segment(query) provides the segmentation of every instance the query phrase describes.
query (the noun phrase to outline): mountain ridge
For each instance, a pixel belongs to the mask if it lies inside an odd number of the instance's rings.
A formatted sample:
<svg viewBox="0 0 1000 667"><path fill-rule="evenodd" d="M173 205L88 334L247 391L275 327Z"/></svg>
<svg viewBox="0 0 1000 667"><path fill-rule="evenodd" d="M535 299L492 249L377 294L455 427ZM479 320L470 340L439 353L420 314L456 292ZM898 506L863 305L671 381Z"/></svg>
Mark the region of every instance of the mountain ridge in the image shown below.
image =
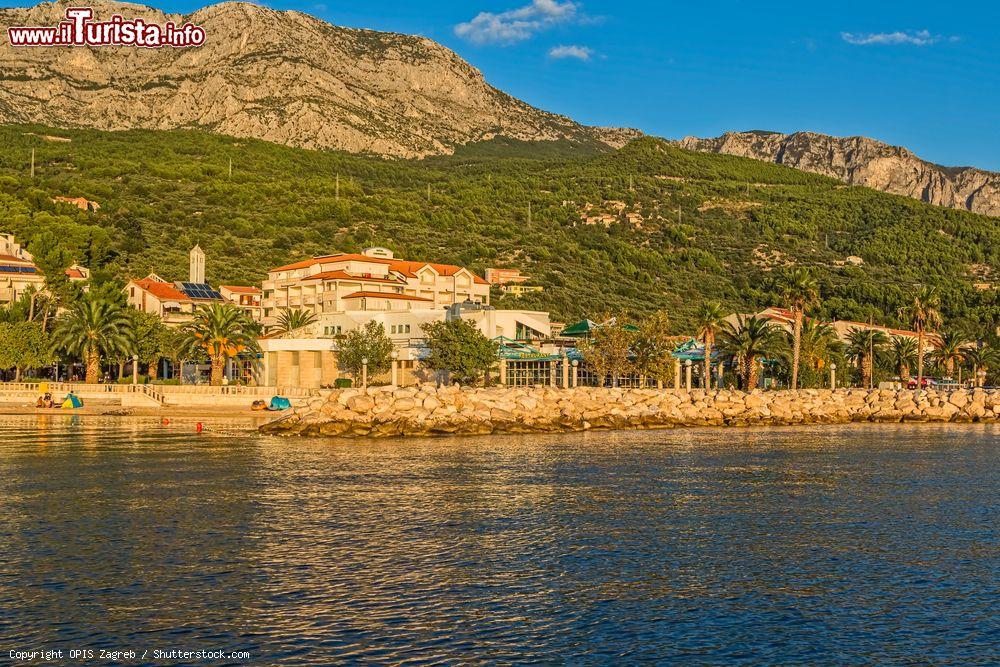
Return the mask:
<svg viewBox="0 0 1000 667"><path fill-rule="evenodd" d="M744 132L730 132L715 138L687 137L676 143L682 148L704 152L719 153L752 158L793 167L805 171L833 177L853 185L861 185L885 192L906 196L936 205L965 210L995 217L1000 216L1000 174L972 167L946 167L922 159L906 148L888 144L862 136L838 137L811 132L782 133L755 130Z"/></svg>
<svg viewBox="0 0 1000 667"><path fill-rule="evenodd" d="M564 116L542 111L488 84L481 73L449 49L425 37L334 26L302 12L277 10L234 1L208 6L187 15L169 15L149 6L100 0L92 5L96 19L107 19L114 13L158 23L190 21L206 29L206 44L190 49L145 49L122 47L12 48L5 30L0 38L0 123L29 123L108 130L147 129L206 129L233 136L259 139L302 148L332 149L397 158L416 158L447 154L464 144L501 137L526 141L567 141L616 149L640 134L637 130L587 127ZM6 26L56 24L72 4L64 0L23 9L0 9L0 21Z"/></svg>

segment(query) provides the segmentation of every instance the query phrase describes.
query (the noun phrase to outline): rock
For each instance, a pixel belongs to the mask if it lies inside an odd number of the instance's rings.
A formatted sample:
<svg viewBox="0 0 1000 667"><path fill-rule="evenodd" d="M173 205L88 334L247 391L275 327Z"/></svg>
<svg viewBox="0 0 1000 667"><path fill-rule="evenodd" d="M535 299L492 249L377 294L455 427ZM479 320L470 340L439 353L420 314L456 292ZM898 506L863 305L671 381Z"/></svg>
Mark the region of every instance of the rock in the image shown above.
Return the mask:
<svg viewBox="0 0 1000 667"><path fill-rule="evenodd" d="M839 138L810 132L803 132L787 135L777 133L733 132L714 139L685 138L679 145L690 150L728 154L775 162L806 171L833 177L849 183L909 197L937 205L968 210L992 216L1000 216L1000 174L967 167L953 169L926 162L904 148L889 145L864 137Z"/></svg>
<svg viewBox="0 0 1000 667"><path fill-rule="evenodd" d="M375 401L372 397L365 395L356 395L347 400L346 405L351 411L360 414L367 413L375 407Z"/></svg>
<svg viewBox="0 0 1000 667"><path fill-rule="evenodd" d="M842 390L802 390L798 392L770 392L702 391L683 392L584 388L560 391L549 387L485 389L425 386L416 388L362 392L353 389L328 393L322 400L297 409L290 418L261 428L268 433L384 437L394 435L557 432L605 428L667 428L677 426L737 426L827 423L925 421L945 422L996 421L997 395L983 391L933 392Z"/></svg>

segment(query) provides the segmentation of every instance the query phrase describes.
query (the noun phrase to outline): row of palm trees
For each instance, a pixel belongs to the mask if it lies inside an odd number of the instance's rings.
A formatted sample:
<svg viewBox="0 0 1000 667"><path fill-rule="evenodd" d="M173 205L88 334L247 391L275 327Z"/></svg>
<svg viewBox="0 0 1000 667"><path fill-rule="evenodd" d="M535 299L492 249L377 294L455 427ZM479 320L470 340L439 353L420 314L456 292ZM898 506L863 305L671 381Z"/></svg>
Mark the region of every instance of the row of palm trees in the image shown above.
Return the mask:
<svg viewBox="0 0 1000 667"><path fill-rule="evenodd" d="M97 295L86 294L79 299L57 320L52 337L52 343L55 350L81 360L86 367L85 380L88 384L98 383L103 363L107 359L132 353L136 342L129 336L130 324L126 308L115 302ZM259 326L252 321L245 311L231 304L213 304L196 312L192 321L182 328L172 356L192 358L207 358L211 364L211 384L221 386L227 361L245 352L259 352L257 339L260 334Z"/></svg>
<svg viewBox="0 0 1000 667"><path fill-rule="evenodd" d="M726 310L718 303L705 303L698 312L695 321L696 336L704 346L704 384L710 387L713 350L719 349L732 361L743 387L756 387L762 359L788 357L790 388L797 389L800 385L800 370L805 360L810 368L816 370L834 357L842 356L859 366L862 386L872 387L876 359L888 361L899 377L909 378L912 367L916 366L918 387L923 384L928 336L942 326L939 295L933 287L922 287L907 305L899 309L899 317L908 322L916 334L916 338L904 336L891 337L875 326L852 328L844 346L831 326L805 317L819 302L819 284L807 269L795 269L787 274L782 284L783 301L792 316L792 331L788 336L777 326L762 317L739 317L736 322L728 322ZM936 335L932 358L943 367L949 378L967 362L972 365L974 376L1000 364L991 348L976 345L957 332L949 331Z"/></svg>

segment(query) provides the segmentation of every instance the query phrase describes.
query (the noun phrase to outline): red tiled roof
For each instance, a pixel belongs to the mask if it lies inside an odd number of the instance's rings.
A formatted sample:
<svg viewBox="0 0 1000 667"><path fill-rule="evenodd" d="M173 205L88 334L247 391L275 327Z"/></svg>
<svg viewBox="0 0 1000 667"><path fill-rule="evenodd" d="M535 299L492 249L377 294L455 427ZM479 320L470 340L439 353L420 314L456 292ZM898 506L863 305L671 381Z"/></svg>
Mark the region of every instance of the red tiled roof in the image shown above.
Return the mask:
<svg viewBox="0 0 1000 667"><path fill-rule="evenodd" d="M453 276L464 268L453 265L371 257L359 254L346 254L341 254L318 257L292 264L272 269L270 272L288 271L307 268L322 263L331 263L353 261L365 262L386 265L391 270L396 271L408 277L415 277L417 271L426 266L430 266L441 275L448 277ZM474 281L478 284L489 285L486 280L472 273Z"/></svg>
<svg viewBox="0 0 1000 667"><path fill-rule="evenodd" d="M8 264L12 263L24 265L30 265L33 264L29 261L24 259L9 255L0 255L0 263Z"/></svg>
<svg viewBox="0 0 1000 667"><path fill-rule="evenodd" d="M192 300L185 294L169 283L158 282L147 278L133 281L137 286L161 300L167 300L188 302Z"/></svg>
<svg viewBox="0 0 1000 667"><path fill-rule="evenodd" d="M389 283L400 284L399 280L388 278L362 277L350 274L342 270L333 270L324 272L304 278L303 280L347 280L369 282Z"/></svg>
<svg viewBox="0 0 1000 667"><path fill-rule="evenodd" d="M261 292L260 288L249 286L236 286L224 285L219 288L224 289L235 293L250 294L260 294Z"/></svg>
<svg viewBox="0 0 1000 667"><path fill-rule="evenodd" d="M66 276L72 279L84 279L85 277L82 272L78 269L70 268L65 271Z"/></svg>
<svg viewBox="0 0 1000 667"><path fill-rule="evenodd" d="M402 294L365 291L360 291L343 297L344 299L363 298L381 298L412 301L427 302L432 303L433 299L430 299Z"/></svg>

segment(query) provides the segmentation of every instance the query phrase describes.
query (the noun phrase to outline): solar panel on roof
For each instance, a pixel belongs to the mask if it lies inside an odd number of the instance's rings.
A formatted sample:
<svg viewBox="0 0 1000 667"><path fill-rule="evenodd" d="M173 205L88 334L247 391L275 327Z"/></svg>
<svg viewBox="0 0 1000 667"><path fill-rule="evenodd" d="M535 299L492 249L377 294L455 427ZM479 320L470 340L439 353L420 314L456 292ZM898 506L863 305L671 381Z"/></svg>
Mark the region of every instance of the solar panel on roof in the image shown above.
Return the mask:
<svg viewBox="0 0 1000 667"><path fill-rule="evenodd" d="M36 267L28 267L16 266L2 265L0 268L0 272L9 273L14 273L33 274L37 272Z"/></svg>
<svg viewBox="0 0 1000 667"><path fill-rule="evenodd" d="M181 289L189 298L203 300L222 300L222 294L207 284L201 283L196 283L180 282Z"/></svg>

